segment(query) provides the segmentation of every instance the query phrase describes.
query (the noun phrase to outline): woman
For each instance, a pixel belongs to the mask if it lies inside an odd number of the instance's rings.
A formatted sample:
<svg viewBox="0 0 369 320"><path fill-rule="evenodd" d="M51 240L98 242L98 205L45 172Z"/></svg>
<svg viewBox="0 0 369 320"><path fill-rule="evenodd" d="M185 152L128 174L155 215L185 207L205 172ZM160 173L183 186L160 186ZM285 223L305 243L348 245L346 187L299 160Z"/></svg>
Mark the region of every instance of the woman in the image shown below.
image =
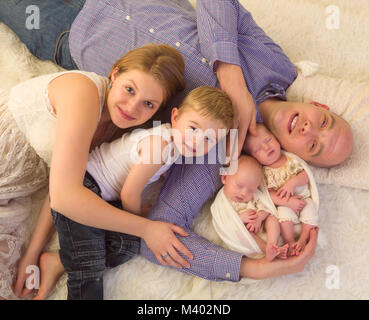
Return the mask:
<svg viewBox="0 0 369 320"><path fill-rule="evenodd" d="M10 127L17 135L2 135L0 142L3 157L9 168L17 168L20 174L22 166L29 176L37 177L38 172L44 173L41 158L50 166L50 176L49 187L51 208L78 223L98 228L132 235L143 238L148 245L159 255L173 247L190 257L189 251L179 242L173 233L186 234L181 228L171 224L153 221L134 215L108 204L83 185L89 151L94 147L118 137L122 133L120 129L141 125L148 121L174 93L185 88L182 76L184 65L181 55L170 46L150 44L129 52L114 64L108 78L98 76L94 73L75 71L46 75L29 80L14 87L1 107L1 127ZM22 298L31 291L24 287L27 276L26 269L28 265L37 265L40 253L53 232L53 222L50 215L40 215L28 248L19 265L18 277L13 290ZM10 206L14 203L14 193L10 189L8 199L2 194L2 214L0 240L1 253L12 256L0 262L0 270L12 270L19 255L19 246L15 252L13 242L21 243L25 240L19 235L9 242L9 237L14 237L4 226L13 224ZM2 286L0 293L5 298L12 297L9 284L9 275L3 279L3 271L0 276ZM35 186L24 182L17 195L27 196L35 190ZM11 181L2 173L0 188L5 190L9 182L23 182L22 177ZM23 156L5 157L6 151L15 145ZM138 238L130 237L130 241L137 242ZM19 223L17 227L11 230L19 229L23 223ZM177 262L183 264L183 259ZM17 138L9 140L13 136Z"/></svg>

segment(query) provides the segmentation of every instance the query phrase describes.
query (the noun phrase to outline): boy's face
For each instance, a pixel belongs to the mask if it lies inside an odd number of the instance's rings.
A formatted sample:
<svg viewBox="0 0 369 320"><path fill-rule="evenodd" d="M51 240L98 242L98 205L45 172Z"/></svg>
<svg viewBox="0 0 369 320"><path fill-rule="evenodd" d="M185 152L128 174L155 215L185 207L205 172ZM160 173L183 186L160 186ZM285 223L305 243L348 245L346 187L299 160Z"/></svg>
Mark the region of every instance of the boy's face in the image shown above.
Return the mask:
<svg viewBox="0 0 369 320"><path fill-rule="evenodd" d="M222 175L222 181L224 185L224 189L223 190L225 195L229 200L237 202L246 202L251 201L261 182L262 177L261 170L249 169L244 165L239 164L238 170L236 174L232 175Z"/></svg>
<svg viewBox="0 0 369 320"><path fill-rule="evenodd" d="M244 147L245 151L249 153L253 157L257 159L262 165L271 165L279 159L281 155L281 151L280 146L276 138L271 134L269 130L267 130L265 126L258 124L257 127L257 136L248 135Z"/></svg>
<svg viewBox="0 0 369 320"><path fill-rule="evenodd" d="M195 156L198 157L206 154L216 145L218 141L225 137L228 131L222 122L217 120L213 120L207 117L204 117L194 110L190 109L185 110L180 116L177 108L173 108L171 117L172 129L174 142L179 152L186 157L191 157Z"/></svg>

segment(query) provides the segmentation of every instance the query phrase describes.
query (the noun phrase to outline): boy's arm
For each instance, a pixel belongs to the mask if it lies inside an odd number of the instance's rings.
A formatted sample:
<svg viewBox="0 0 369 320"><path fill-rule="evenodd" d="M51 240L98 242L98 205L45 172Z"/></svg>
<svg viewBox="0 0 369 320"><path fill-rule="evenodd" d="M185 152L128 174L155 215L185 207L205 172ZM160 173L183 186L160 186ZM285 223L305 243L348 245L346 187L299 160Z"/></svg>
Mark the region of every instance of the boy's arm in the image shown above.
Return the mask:
<svg viewBox="0 0 369 320"><path fill-rule="evenodd" d="M146 185L150 179L160 168L163 164L161 157L161 151L164 151L168 143L159 136L148 136L141 141L138 148L139 158L138 162L130 171L123 185L121 192L121 198L123 209L142 216L141 203L141 195Z"/></svg>

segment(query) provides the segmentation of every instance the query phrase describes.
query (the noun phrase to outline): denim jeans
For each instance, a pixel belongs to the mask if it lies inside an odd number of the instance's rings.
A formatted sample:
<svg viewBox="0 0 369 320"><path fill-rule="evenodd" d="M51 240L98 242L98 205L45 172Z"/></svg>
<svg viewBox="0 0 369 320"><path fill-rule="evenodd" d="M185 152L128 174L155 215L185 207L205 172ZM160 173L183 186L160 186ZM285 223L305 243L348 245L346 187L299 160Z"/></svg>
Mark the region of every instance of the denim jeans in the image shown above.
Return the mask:
<svg viewBox="0 0 369 320"><path fill-rule="evenodd" d="M61 261L68 274L67 286L68 288L68 300L103 300L103 274L106 268L112 268L124 263L139 253L140 243L140 239L134 236L121 233L103 230L83 225L73 221L51 209L51 213L53 217L55 226L59 237L60 249L59 253ZM84 186L100 196L100 189L95 181L87 172L84 179ZM121 209L120 201L111 202L109 203Z"/></svg>
<svg viewBox="0 0 369 320"><path fill-rule="evenodd" d="M51 60L66 69L78 69L70 54L69 45L69 31L74 20L86 1L84 0L2 0L0 3L0 21L6 24L20 39L35 56L42 60ZM39 15L39 24L36 25L34 18L36 19Z"/></svg>

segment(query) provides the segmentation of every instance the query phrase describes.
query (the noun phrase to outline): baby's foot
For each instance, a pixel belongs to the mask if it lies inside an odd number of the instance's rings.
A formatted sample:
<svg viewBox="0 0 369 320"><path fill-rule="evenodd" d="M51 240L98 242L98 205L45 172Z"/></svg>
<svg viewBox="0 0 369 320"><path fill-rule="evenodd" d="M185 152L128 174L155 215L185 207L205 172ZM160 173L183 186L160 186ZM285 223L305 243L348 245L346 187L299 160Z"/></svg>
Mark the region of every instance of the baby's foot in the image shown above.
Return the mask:
<svg viewBox="0 0 369 320"><path fill-rule="evenodd" d="M307 242L308 241L302 240L304 239L300 239L294 244L295 248L295 250L297 257L305 247L305 246Z"/></svg>
<svg viewBox="0 0 369 320"><path fill-rule="evenodd" d="M279 255L277 257L281 259L286 259L287 257L287 256L289 245L287 242L286 244L281 247L279 247L279 251L280 251Z"/></svg>
<svg viewBox="0 0 369 320"><path fill-rule="evenodd" d="M295 242L291 242L289 243L288 244L288 248L287 255L288 257L295 256L296 254L296 250L295 248L296 244Z"/></svg>
<svg viewBox="0 0 369 320"><path fill-rule="evenodd" d="M268 261L271 261L280 254L280 251L277 245L269 244L267 244L266 249L266 257Z"/></svg>
<svg viewBox="0 0 369 320"><path fill-rule="evenodd" d="M60 260L58 253L48 252L43 252L40 258L40 266L41 280L40 287L37 294L32 300L45 300L51 293L54 289L58 280L64 274L65 270Z"/></svg>

